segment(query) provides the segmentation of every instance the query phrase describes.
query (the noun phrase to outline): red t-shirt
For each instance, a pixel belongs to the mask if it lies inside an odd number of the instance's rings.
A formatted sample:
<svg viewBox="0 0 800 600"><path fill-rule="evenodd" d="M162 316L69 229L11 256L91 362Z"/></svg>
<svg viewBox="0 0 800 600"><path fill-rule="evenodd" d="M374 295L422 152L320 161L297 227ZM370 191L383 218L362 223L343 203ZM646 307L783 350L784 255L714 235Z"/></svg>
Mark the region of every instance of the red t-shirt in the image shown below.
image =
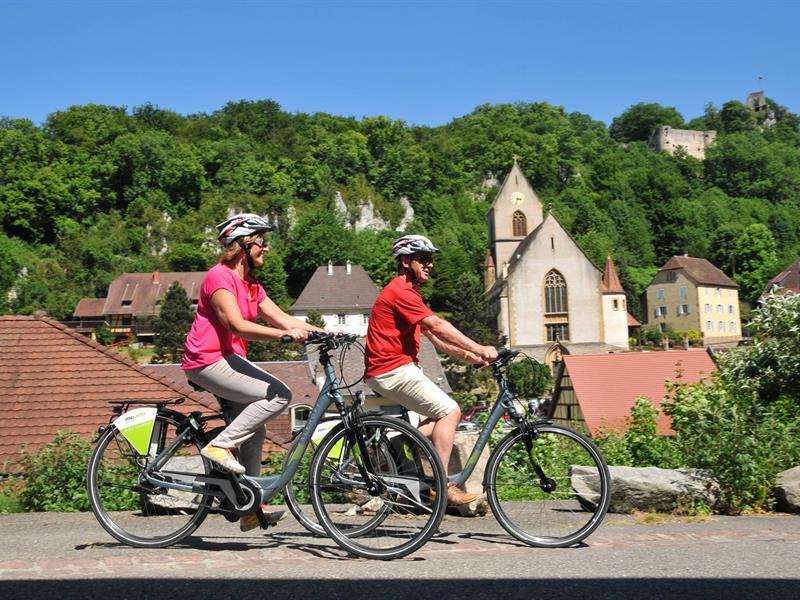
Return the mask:
<svg viewBox="0 0 800 600"><path fill-rule="evenodd" d="M231 354L236 354L246 358L247 341L231 332L218 318L211 304L211 298L218 289L225 289L234 294L243 318L255 323L258 316L258 305L267 296L264 289L252 276L246 281L240 278L234 271L224 264L220 263L210 269L205 276L201 285L196 316L186 340L182 363L182 369L194 369L212 364Z"/></svg>
<svg viewBox="0 0 800 600"><path fill-rule="evenodd" d="M375 302L370 317L367 335L365 359L366 370L365 379L386 373L406 364L417 361L420 343L420 330L419 321L434 313L426 306L420 294L404 276L398 276L388 283L380 293Z"/></svg>

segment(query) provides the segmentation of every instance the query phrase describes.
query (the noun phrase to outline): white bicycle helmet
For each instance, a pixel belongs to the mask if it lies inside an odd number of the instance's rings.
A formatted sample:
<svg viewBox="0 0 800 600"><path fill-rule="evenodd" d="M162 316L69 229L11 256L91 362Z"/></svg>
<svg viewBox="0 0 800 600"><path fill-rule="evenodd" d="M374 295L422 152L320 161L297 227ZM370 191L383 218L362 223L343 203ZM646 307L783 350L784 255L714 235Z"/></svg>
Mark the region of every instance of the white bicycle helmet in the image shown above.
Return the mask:
<svg viewBox="0 0 800 600"><path fill-rule="evenodd" d="M240 213L229 218L216 226L218 230L218 239L223 246L227 246L239 238L248 236L273 230L274 226L257 214L249 213Z"/></svg>
<svg viewBox="0 0 800 600"><path fill-rule="evenodd" d="M410 234L399 238L393 242L392 251L392 258L395 259L402 255L410 255L418 253L427 253L431 254L438 252L438 248L434 246L430 239L422 235Z"/></svg>

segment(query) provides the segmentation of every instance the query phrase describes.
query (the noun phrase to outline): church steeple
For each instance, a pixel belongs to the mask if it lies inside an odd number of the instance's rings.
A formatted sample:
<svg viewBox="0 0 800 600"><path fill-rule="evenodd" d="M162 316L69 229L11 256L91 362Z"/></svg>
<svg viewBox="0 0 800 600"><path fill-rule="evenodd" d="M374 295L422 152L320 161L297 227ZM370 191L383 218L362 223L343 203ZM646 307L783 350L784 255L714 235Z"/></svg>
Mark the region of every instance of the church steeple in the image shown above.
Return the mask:
<svg viewBox="0 0 800 600"><path fill-rule="evenodd" d="M514 154L512 165L491 205L487 215L489 228L489 251L491 252L498 277L506 264L510 262L515 249L528 234L543 222L543 205L532 186L523 173L518 162L518 157Z"/></svg>
<svg viewBox="0 0 800 600"><path fill-rule="evenodd" d="M623 294L625 293L618 276L613 262L610 256L607 256L601 283L601 292L605 294Z"/></svg>

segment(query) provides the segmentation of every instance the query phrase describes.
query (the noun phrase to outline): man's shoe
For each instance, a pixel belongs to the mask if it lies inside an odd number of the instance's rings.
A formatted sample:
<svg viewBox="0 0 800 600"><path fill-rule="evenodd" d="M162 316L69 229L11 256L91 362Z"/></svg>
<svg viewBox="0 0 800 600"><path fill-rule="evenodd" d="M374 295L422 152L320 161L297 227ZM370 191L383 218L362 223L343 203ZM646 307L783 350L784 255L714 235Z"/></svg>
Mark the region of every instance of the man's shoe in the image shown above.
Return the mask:
<svg viewBox="0 0 800 600"><path fill-rule="evenodd" d="M243 474L246 468L237 461L229 449L215 446L210 444L201 449L201 455L218 466L237 474Z"/></svg>
<svg viewBox="0 0 800 600"><path fill-rule="evenodd" d="M454 483L448 483L447 497L448 505L455 506L467 504L477 499L480 496L477 494L465 492L456 487ZM435 502L437 494L435 490L431 490L429 491L431 502Z"/></svg>

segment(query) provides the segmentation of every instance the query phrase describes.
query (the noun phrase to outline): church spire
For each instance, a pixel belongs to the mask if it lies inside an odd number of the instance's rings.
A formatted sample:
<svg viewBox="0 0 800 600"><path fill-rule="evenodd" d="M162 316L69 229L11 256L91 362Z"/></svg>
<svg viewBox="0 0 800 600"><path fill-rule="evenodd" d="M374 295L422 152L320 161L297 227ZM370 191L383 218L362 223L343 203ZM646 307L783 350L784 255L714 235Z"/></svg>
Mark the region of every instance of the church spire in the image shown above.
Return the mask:
<svg viewBox="0 0 800 600"><path fill-rule="evenodd" d="M625 293L618 276L613 262L610 256L607 256L602 280L601 289L602 293Z"/></svg>

